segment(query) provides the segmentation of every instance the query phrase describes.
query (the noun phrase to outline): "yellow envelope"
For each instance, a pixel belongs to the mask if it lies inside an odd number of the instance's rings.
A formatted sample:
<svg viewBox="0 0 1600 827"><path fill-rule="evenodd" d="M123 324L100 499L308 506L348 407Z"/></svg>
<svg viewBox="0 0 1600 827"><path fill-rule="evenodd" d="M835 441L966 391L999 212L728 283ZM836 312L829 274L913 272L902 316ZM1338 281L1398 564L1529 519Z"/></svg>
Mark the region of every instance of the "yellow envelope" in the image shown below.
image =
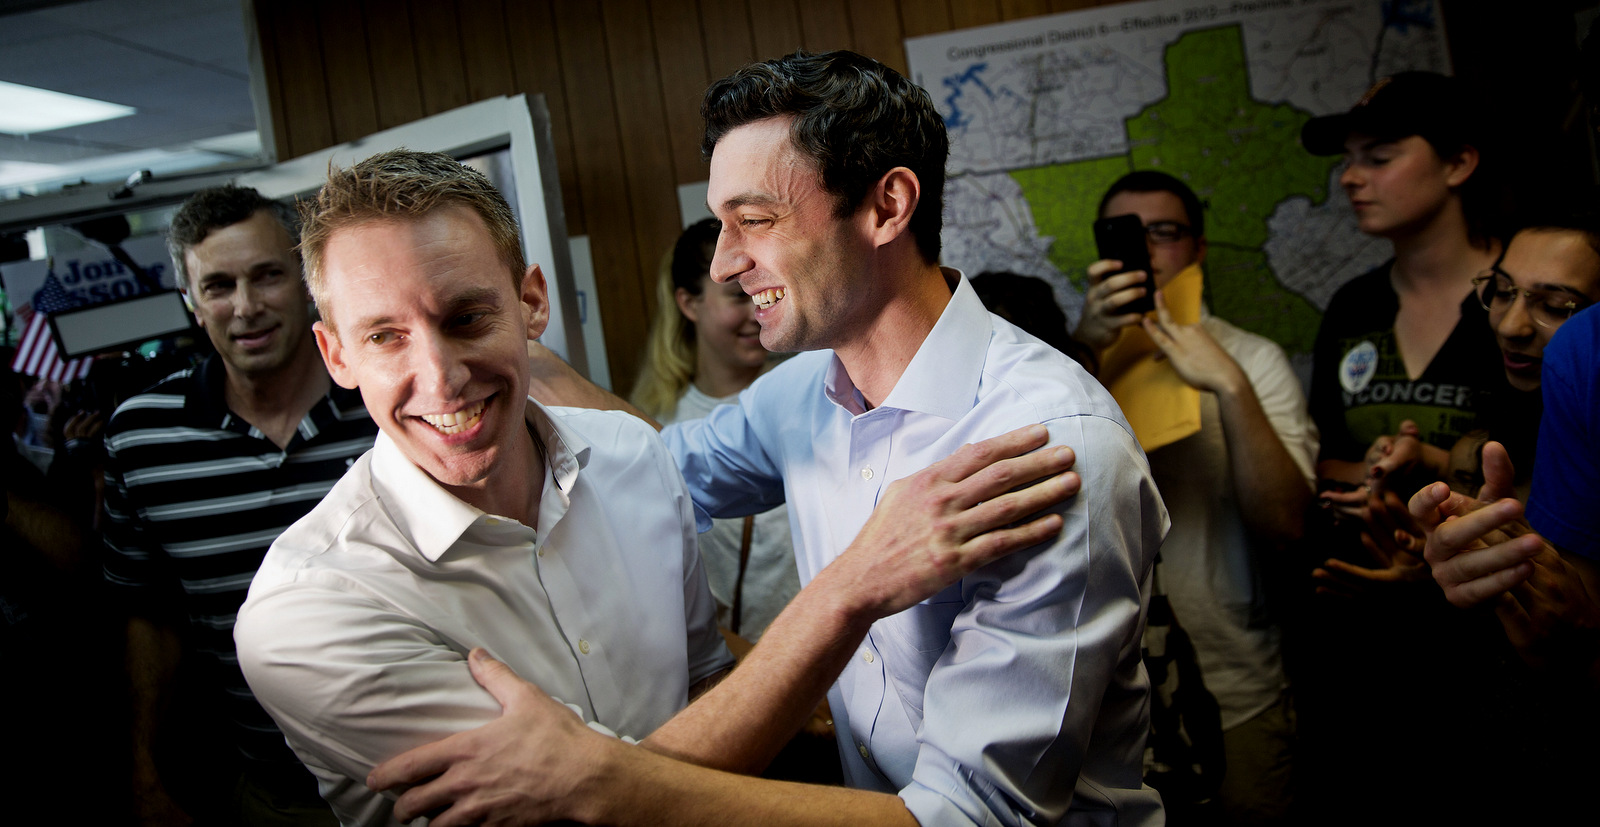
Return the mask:
<svg viewBox="0 0 1600 827"><path fill-rule="evenodd" d="M1118 339L1100 355L1100 379L1117 401L1142 447L1147 453L1197 433L1201 426L1200 393L1180 378L1169 362L1162 358L1156 345L1139 325L1123 328ZM1200 266L1194 263L1174 277L1162 290L1171 318L1177 324L1195 324L1200 318L1203 278Z"/></svg>

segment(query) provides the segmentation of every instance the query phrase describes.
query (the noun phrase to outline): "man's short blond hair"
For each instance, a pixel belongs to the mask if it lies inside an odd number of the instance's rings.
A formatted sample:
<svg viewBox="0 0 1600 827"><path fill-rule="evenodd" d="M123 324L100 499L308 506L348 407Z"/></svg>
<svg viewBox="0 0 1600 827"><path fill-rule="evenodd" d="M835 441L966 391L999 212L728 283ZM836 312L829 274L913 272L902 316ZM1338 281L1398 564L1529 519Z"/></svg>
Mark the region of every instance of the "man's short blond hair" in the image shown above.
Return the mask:
<svg viewBox="0 0 1600 827"><path fill-rule="evenodd" d="M334 232L374 221L414 219L455 204L473 210L483 221L501 260L510 272L514 288L520 290L526 267L516 220L504 196L485 175L443 153L411 151L403 148L377 154L342 170L330 165L328 180L314 199L300 202L301 230L300 247L307 285L325 324L333 325L324 275L324 252Z"/></svg>

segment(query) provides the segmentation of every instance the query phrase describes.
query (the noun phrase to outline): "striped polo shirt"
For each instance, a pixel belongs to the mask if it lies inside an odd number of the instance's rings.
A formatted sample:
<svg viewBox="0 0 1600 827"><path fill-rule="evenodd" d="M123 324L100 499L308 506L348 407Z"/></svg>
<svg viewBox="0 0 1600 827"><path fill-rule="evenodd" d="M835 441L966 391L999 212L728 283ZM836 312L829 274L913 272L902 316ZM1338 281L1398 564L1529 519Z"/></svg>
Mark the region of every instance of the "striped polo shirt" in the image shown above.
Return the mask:
<svg viewBox="0 0 1600 827"><path fill-rule="evenodd" d="M238 666L233 637L235 615L268 548L277 536L312 509L363 453L371 448L378 429L364 408L359 393L336 386L303 417L287 449L281 449L254 426L229 410L224 398L225 364L214 354L197 367L176 373L118 407L105 430L107 452L105 578L137 613L177 620L180 612L189 622L188 652L198 656L233 723L235 741L246 760L298 765L273 722L252 696Z"/></svg>

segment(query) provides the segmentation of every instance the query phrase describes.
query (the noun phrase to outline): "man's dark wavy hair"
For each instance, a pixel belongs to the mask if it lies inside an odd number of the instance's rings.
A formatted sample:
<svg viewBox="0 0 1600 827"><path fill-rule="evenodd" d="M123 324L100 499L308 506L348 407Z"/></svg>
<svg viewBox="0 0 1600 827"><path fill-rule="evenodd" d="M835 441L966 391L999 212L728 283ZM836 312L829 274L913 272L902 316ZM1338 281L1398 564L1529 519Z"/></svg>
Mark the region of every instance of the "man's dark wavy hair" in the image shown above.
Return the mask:
<svg viewBox="0 0 1600 827"><path fill-rule="evenodd" d="M921 185L920 199L909 225L924 260L937 263L940 247L945 169L949 146L946 129L928 94L896 71L868 57L844 50L817 54L800 51L780 58L747 66L714 83L706 92L701 111L706 125L701 150L708 160L719 140L740 126L774 117L795 116L790 137L799 151L817 164L824 189L837 197L836 215L842 217L855 211L881 176L897 166L912 170Z"/></svg>
<svg viewBox="0 0 1600 827"><path fill-rule="evenodd" d="M167 236L168 250L174 263L178 286L188 289L190 275L187 271L186 256L188 250L204 241L212 232L250 219L256 212L266 211L283 226L290 236L291 244L299 244L300 226L294 206L266 198L253 188L229 184L196 192L185 201L171 220Z"/></svg>
<svg viewBox="0 0 1600 827"><path fill-rule="evenodd" d="M1572 232L1581 234L1596 253L1600 255L1600 211L1595 205L1600 203L1600 187L1580 184L1560 190L1546 197L1542 204L1531 206L1520 215L1515 231Z"/></svg>

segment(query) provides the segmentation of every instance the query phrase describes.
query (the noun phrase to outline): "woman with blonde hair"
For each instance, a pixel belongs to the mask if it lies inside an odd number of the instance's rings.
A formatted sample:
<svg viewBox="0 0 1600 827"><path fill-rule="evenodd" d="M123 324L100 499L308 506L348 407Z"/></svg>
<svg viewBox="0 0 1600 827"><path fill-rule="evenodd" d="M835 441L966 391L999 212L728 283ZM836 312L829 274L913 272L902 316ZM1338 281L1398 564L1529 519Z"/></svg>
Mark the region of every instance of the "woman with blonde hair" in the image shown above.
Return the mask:
<svg viewBox="0 0 1600 827"><path fill-rule="evenodd" d="M714 219L705 219L687 227L663 264L658 282L658 309L647 346L644 366L630 398L634 405L664 424L702 417L718 405L736 402L737 395L764 371L771 355L760 345L760 327L755 318L754 306L735 281L720 285L710 278L709 269L721 225ZM785 508L781 507L746 518L714 520L713 528L700 536L700 544L712 590L717 602L720 626L753 643L799 589Z"/></svg>

